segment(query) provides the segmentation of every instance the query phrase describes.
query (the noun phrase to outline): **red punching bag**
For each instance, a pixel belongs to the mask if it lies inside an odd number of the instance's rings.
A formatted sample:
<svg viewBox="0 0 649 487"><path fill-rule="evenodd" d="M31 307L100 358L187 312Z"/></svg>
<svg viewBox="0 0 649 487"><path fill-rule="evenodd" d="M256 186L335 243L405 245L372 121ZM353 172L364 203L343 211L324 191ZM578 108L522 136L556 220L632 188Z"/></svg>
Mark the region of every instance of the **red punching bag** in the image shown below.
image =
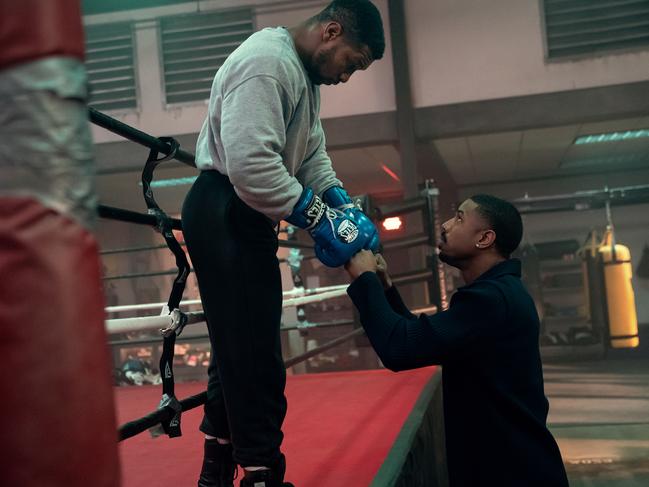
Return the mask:
<svg viewBox="0 0 649 487"><path fill-rule="evenodd" d="M120 485L116 427L97 245L79 215L88 214L94 200L90 138L86 110L80 96L69 97L68 79L78 79L84 52L79 0L0 0L0 140L0 333L0 394L0 417L3 421L0 445L0 484L15 487L116 487ZM11 179L17 170L22 170L21 178Z"/></svg>
<svg viewBox="0 0 649 487"><path fill-rule="evenodd" d="M79 0L0 0L0 69L7 67L50 56L67 56L84 59L84 37L80 9Z"/></svg>
<svg viewBox="0 0 649 487"><path fill-rule="evenodd" d="M1 466L3 485L20 487L72 487L91 486L114 487L119 485L116 426L104 317L99 265L95 240L87 231L73 220L50 209L33 199L2 197L0 201L0 328L0 360L3 367L0 382L3 397L0 403L0 415L3 419Z"/></svg>

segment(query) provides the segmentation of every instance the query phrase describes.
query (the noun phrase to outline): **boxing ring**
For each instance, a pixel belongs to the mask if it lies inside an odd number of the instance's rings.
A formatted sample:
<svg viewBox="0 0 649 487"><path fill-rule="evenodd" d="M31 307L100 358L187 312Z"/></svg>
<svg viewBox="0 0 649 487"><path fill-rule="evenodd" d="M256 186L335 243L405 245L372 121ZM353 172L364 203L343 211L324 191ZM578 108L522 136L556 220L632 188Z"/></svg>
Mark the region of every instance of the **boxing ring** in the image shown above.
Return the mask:
<svg viewBox="0 0 649 487"><path fill-rule="evenodd" d="M286 391L289 407L284 427L285 437L283 448L288 460L287 478L300 487L383 486L429 486L446 485L441 393L441 371L433 367L395 374L384 369L297 375L288 374ZM157 206L150 185L156 165L171 158L193 166L193 155L181 149L175 140L150 136L91 108L91 122L151 149L143 174L144 197L149 209L147 214L99 205L100 218L152 227L164 236L167 245L104 250L100 253L107 255L170 248L176 259L177 269L104 277L104 280L142 278L176 274L168 302L110 306L106 308L106 330L109 335L153 331L158 337L131 338L111 340L111 347L139 345L163 346L160 361L163 394L160 400L160 386L115 387L115 395L119 426L120 454L124 486L159 485L193 485L202 461L202 434L198 429L206 396L206 382L175 383L173 369L175 345L184 341L208 340L207 334L182 334L187 328L194 330L205 323L200 300L182 300L186 279L193 272L172 230L182 230L182 221L169 217ZM375 220L412 213L421 214L424 231L415 235L384 241L383 250L407 249L424 246L426 266L396 275L392 277L395 284L426 283L429 304L415 312L431 313L447 307L446 287L441 266L435 252L440 224L437 220L437 190L428 184L420 197L393 205L378 207L364 206ZM363 338L364 332L356 317L313 324L306 320L305 306L346 295L347 284L306 288L299 273L301 260L313 258L310 245L298 242L289 230L289 239L279 241L279 247L289 249L289 256L282 260L289 265L295 287L284 292L283 309L297 309L294 323L282 323L281 330L288 333L328 328L340 330L336 337L291 357L285 357L285 366L289 369L344 343ZM143 312L148 315L120 317L125 314Z"/></svg>
<svg viewBox="0 0 649 487"><path fill-rule="evenodd" d="M430 427L429 417L431 404L441 407L434 395L438 389L439 375L433 367L415 371L396 374L383 370L299 375L288 377L286 390L289 406L283 429L285 433L283 448L288 460L287 476L296 486L315 487L414 485L437 485L431 484L395 483L403 470L403 466L414 445L422 440L422 430ZM197 430L203 413L200 409L194 409L183 415L183 436L169 440L164 438L153 440L148 435L140 435L119 444L124 487L193 485L202 459L202 434ZM116 400L119 422L141 415L159 398L158 386L116 388ZM194 395L205 387L204 383L177 384L177 392L182 395ZM433 458L421 458L416 469L435 468Z"/></svg>

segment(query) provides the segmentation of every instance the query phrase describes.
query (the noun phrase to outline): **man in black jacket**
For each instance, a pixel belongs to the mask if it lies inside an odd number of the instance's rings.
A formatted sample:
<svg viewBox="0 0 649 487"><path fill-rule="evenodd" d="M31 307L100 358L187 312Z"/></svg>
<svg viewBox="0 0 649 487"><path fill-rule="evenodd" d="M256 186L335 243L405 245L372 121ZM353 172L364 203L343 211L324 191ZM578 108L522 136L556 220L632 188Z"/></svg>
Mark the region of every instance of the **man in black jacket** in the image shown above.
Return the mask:
<svg viewBox="0 0 649 487"><path fill-rule="evenodd" d="M360 313L361 322L373 346L386 367L396 371L438 364L443 365L443 397L449 477L451 486L548 487L563 487L569 485L557 444L546 426L548 402L544 394L542 370L538 343L539 319L533 302L520 280L520 261L509 257L518 246L522 236L522 221L519 213L509 202L487 195L476 195L463 202L454 217L443 224L438 256L442 261L461 270L465 283L452 298L449 309L431 316L411 314L392 284L382 257L367 251L360 251L345 267L354 281L347 291Z"/></svg>

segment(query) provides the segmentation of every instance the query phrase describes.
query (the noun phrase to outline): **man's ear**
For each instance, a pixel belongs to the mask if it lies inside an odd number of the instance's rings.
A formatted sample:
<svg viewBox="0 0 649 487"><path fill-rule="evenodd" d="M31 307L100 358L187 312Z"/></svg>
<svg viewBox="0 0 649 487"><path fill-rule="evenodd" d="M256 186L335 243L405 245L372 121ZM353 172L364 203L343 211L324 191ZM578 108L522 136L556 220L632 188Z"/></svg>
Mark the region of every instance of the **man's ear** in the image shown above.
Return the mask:
<svg viewBox="0 0 649 487"><path fill-rule="evenodd" d="M495 231L491 230L485 230L478 242L478 246L481 248L488 248L494 246L496 239L496 235Z"/></svg>
<svg viewBox="0 0 649 487"><path fill-rule="evenodd" d="M340 23L334 21L330 21L324 25L323 34L323 41L327 42L335 39L343 35L343 29Z"/></svg>

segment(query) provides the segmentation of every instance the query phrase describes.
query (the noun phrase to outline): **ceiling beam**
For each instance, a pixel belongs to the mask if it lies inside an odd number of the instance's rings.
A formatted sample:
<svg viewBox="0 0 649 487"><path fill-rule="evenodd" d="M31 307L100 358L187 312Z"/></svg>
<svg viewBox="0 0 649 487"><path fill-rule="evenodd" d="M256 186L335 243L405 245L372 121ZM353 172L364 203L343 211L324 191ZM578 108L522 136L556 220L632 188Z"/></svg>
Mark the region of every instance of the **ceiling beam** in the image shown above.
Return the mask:
<svg viewBox="0 0 649 487"><path fill-rule="evenodd" d="M421 108L415 112L415 124L417 137L426 140L532 129L645 116L649 113L649 81L601 87L480 101Z"/></svg>
<svg viewBox="0 0 649 487"><path fill-rule="evenodd" d="M457 137L587 123L645 116L649 115L649 81L625 84L506 98L418 108L414 112L416 139L421 140ZM332 149L392 143L398 141L397 112L383 112L381 113L324 119L323 123L327 137L328 147Z"/></svg>
<svg viewBox="0 0 649 487"><path fill-rule="evenodd" d="M322 123L326 136L328 149L344 149L377 145L392 144L398 140L397 129L396 112L381 112L377 113L322 119Z"/></svg>

